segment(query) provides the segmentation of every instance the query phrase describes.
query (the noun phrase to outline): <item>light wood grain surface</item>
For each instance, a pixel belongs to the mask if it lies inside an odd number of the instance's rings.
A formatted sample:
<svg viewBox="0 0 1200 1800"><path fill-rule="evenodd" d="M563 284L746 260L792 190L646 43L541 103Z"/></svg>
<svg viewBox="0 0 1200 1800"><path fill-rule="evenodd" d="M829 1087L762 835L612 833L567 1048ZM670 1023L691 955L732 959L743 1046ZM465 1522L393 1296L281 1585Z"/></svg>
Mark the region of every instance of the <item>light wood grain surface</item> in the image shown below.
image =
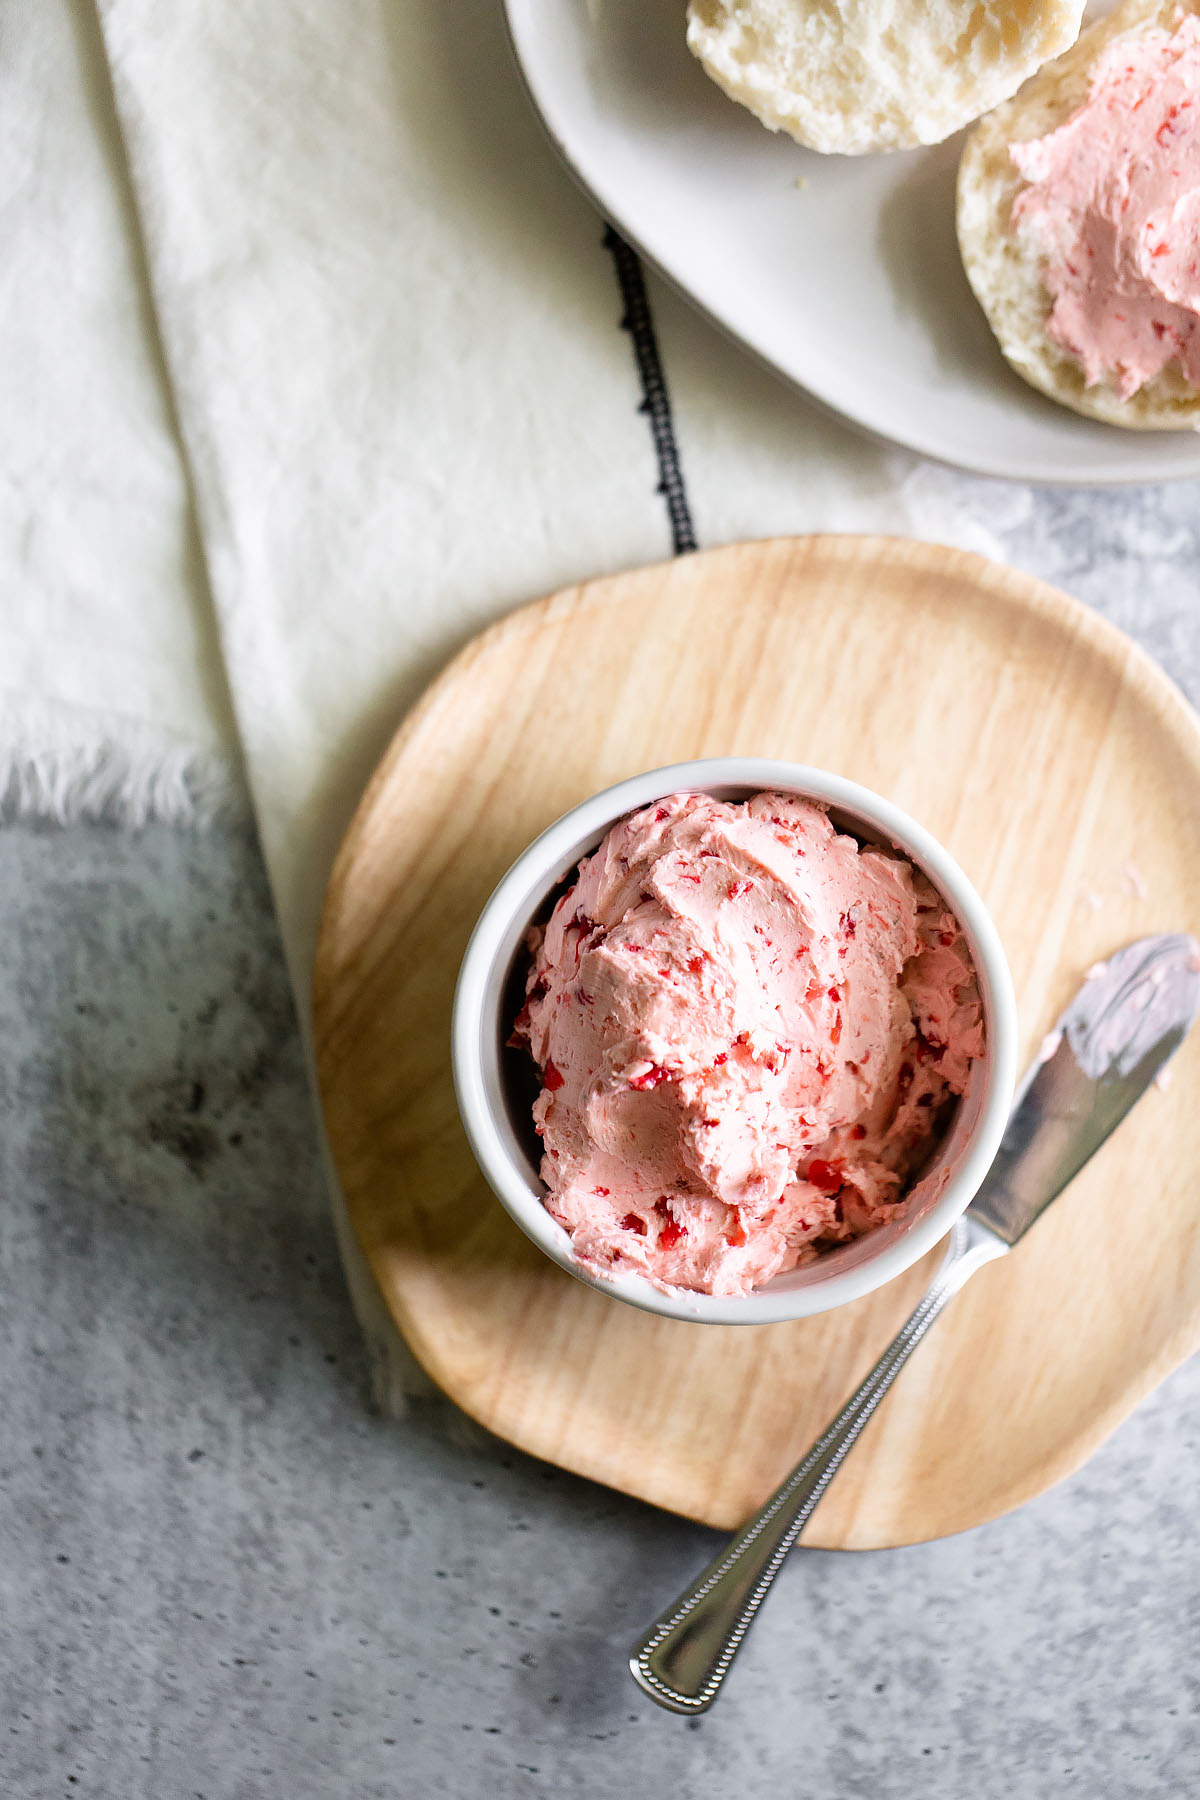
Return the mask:
<svg viewBox="0 0 1200 1800"><path fill-rule="evenodd" d="M316 965L315 1028L325 1122L352 1218L394 1317L429 1374L471 1415L532 1453L713 1525L730 1526L754 1508L828 1420L906 1315L932 1270L930 1260L871 1297L822 1317L771 1327L713 1327L662 1320L589 1289L546 1262L511 1222L478 1174L454 1109L447 1030L456 969L477 912L508 863L546 824L589 793L646 767L720 752L783 757L832 769L886 794L930 828L960 861L991 907L1014 969L1026 1058L1093 960L1150 930L1200 930L1200 727L1176 689L1126 638L1063 593L968 554L905 541L831 536L738 545L571 589L520 610L466 647L403 724L361 803L331 876ZM806 1541L830 1547L873 1548L961 1531L1025 1500L1075 1469L1147 1390L1200 1342L1200 1040L1177 1057L1170 1087L1150 1094L1013 1255L983 1271L947 1312L880 1410L815 1516Z"/></svg>

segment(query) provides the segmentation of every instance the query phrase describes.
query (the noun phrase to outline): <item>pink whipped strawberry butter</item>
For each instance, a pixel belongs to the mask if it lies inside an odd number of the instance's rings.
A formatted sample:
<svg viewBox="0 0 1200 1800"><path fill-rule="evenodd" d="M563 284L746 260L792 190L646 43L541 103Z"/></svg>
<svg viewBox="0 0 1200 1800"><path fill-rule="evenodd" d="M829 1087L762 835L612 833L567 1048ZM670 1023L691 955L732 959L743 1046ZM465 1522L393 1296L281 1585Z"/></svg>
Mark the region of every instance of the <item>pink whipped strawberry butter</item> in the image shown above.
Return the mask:
<svg viewBox="0 0 1200 1800"><path fill-rule="evenodd" d="M984 1046L979 995L959 925L927 880L900 856L866 848L834 829L823 807L792 796L766 792L738 805L700 794L675 795L615 824L531 942L533 959L513 1041L527 1044L541 1072L542 1091L534 1106L548 1210L570 1232L574 1254L593 1270L640 1273L659 1286L737 1296L892 1217L913 1171L927 1157Z"/></svg>
<svg viewBox="0 0 1200 1800"><path fill-rule="evenodd" d="M1200 387L1200 18L1188 14L1171 33L1159 28L1113 40L1097 58L1088 100L1065 124L1042 138L1010 145L1010 155L1027 183L1013 206L1013 228L1037 249L1052 307L1046 326L1049 336L1081 364L1089 387L1108 375L1125 400L1177 358L1187 381Z"/></svg>

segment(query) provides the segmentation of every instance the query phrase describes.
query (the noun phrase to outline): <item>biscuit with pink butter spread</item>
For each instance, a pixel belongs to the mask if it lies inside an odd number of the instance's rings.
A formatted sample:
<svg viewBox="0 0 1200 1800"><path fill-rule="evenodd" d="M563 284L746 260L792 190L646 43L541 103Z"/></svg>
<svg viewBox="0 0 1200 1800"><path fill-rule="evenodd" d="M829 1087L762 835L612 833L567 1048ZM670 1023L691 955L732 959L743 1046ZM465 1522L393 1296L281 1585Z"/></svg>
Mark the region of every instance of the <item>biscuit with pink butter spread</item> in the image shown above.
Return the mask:
<svg viewBox="0 0 1200 1800"><path fill-rule="evenodd" d="M1118 39L1101 50L1093 66L1088 100L1062 126L1043 137L1010 145L1010 156L1027 183L1013 204L1012 228L1027 239L1040 258L1042 278L1052 303L1045 329L1082 366L1088 386L1109 375L1121 399L1128 399L1176 359L1189 383L1200 388L1200 19L1189 13L1171 33L1159 27Z"/></svg>
<svg viewBox="0 0 1200 1800"><path fill-rule="evenodd" d="M535 938L526 999L513 1029L541 1070L542 1091L534 1107L548 1211L569 1231L575 1256L594 1271L639 1273L660 1287L738 1296L893 1217L908 1182L945 1128L947 1103L965 1090L972 1061L985 1053L979 993L958 922L925 878L900 856L865 847L835 830L822 806L770 792L736 805L701 794L674 795L614 825Z"/></svg>
<svg viewBox="0 0 1200 1800"><path fill-rule="evenodd" d="M1074 411L1130 430L1171 430L1200 427L1200 0L1122 0L1115 10L1085 28L1077 42L974 128L962 152L957 185L957 230L965 271L1006 360L1025 381Z"/></svg>

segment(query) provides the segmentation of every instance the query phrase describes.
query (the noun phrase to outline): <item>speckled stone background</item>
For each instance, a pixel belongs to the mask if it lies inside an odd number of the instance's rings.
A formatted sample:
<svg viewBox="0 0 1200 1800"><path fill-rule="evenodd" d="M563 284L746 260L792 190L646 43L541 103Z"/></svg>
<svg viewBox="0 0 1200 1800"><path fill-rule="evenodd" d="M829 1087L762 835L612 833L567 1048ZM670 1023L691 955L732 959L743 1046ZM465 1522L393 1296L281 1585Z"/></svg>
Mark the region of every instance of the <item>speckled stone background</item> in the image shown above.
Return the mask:
<svg viewBox="0 0 1200 1800"><path fill-rule="evenodd" d="M295 1020L258 854L248 827L209 835L11 826L0 835L0 1125L3 1384L0 1388L0 1795L5 1800L266 1800L687 1796L809 1800L1119 1800L1145 1794L1183 1800L1200 1790L1200 1554L1197 1550L1200 1367L1176 1373L1076 1479L1019 1513L957 1540L873 1556L796 1553L712 1715L689 1722L658 1712L631 1687L623 1663L632 1636L715 1548L715 1536L485 1442L435 1399L397 1423L374 1414L327 1213ZM1200 494L1194 486L1115 494L1039 494L963 482L960 491L1003 538L1009 558L1092 602L1139 638L1200 700Z"/></svg>

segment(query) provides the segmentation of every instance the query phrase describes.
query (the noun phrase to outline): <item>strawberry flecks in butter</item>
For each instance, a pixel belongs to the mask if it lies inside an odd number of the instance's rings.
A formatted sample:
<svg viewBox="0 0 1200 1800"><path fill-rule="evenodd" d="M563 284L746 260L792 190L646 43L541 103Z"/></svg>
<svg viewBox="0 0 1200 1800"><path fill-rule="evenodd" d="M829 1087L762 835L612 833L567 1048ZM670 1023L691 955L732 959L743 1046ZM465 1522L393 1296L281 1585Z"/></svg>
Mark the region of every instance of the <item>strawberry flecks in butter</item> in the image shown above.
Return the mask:
<svg viewBox="0 0 1200 1800"><path fill-rule="evenodd" d="M1009 146L1011 158L1028 184L1013 203L1012 228L1037 251L1052 306L1045 328L1052 339L1082 365L1088 387L1108 376L1125 400L1176 360L1188 382L1200 387L1200 19L1189 13L1171 34L1161 28L1116 39L1097 57L1088 100L1066 123L1045 137Z"/></svg>
<svg viewBox="0 0 1200 1800"><path fill-rule="evenodd" d="M972 1059L984 1053L980 1003L958 922L909 863L838 834L818 805L774 793L731 805L702 794L675 796L616 824L530 945L534 957L514 1034L528 1045L544 1079L533 1117L543 1141L547 1209L569 1230L578 1259L597 1270L639 1272L659 1286L738 1295L893 1217L907 1180L944 1126L943 1102L964 1091Z"/></svg>

